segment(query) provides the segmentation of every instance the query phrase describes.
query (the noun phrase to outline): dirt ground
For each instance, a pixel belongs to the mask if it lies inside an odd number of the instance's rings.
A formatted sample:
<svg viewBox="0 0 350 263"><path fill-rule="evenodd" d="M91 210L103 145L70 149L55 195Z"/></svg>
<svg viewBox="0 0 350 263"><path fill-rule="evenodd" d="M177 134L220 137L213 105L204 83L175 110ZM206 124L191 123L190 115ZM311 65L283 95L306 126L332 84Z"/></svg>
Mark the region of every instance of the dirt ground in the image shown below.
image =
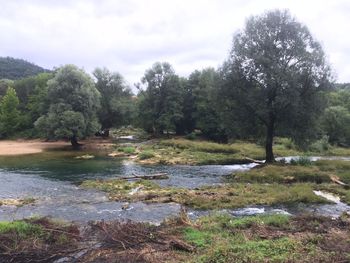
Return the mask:
<svg viewBox="0 0 350 263"><path fill-rule="evenodd" d="M38 139L34 140L4 140L0 141L0 156L18 155L31 154L39 153L50 149L70 147L70 142L66 141L57 141L49 142ZM110 148L113 144L111 140L108 140L100 138L93 138L91 139L79 141L79 143L83 144L82 148L91 150L92 149L98 149L96 150L106 149Z"/></svg>

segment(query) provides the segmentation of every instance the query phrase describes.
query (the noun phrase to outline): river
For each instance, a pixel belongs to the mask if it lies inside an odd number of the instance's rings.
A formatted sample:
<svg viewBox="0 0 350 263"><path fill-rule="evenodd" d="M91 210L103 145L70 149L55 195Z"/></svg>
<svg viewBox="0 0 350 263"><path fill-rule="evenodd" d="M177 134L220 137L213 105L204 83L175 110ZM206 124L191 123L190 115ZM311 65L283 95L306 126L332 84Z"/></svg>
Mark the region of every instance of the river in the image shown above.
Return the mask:
<svg viewBox="0 0 350 263"><path fill-rule="evenodd" d="M159 223L165 219L177 215L180 210L180 205L174 203L158 204L131 203L127 209L122 209L123 203L119 202L109 201L105 193L78 187L79 183L88 179L105 179L136 174L143 175L164 172L168 173L170 179L155 181L162 186L169 186L193 188L208 185L223 184L225 176L234 172L250 169L257 164L233 165L205 165L199 166L177 165L170 166L162 165L140 165L128 160L108 157L104 154L97 155L95 158L87 160L75 158L82 152L58 151L51 151L39 154L7 157L0 157L0 199L36 198L36 203L19 207L13 206L0 206L0 220L12 220L37 216L49 216L64 220L85 222L92 220L101 220L128 219L136 221ZM277 206L273 207L261 206L248 207L234 210L221 210L236 216L269 213L283 213L295 214L307 211L330 216L338 216L344 211L350 210L350 207L340 202L335 202L334 204L320 205L308 205L296 204L292 206ZM207 214L212 211L200 211L188 209L189 216L193 218Z"/></svg>

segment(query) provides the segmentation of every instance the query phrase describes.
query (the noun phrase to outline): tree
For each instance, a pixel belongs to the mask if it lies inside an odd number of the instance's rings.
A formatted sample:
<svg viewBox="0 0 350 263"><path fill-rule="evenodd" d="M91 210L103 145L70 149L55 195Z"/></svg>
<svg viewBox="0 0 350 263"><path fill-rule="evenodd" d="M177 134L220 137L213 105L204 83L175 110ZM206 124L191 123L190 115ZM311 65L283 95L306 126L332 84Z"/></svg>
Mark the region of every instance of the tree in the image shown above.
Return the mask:
<svg viewBox="0 0 350 263"><path fill-rule="evenodd" d="M218 103L218 84L219 76L216 70L212 68L208 68L201 71L197 70L190 74L186 86L188 93L191 97L184 102L189 101L188 105L192 105L192 107L188 106L187 112L191 112L191 114L187 113L185 116L190 115L193 122L193 127L202 131L203 135L210 139L218 141L226 141L226 135L220 117ZM190 119L188 116L186 119Z"/></svg>
<svg viewBox="0 0 350 263"><path fill-rule="evenodd" d="M176 131L177 133L181 133L180 127L182 127L181 123L183 116L182 108L183 98L183 88L179 77L175 73L170 64L165 62L161 63L158 62L153 65L151 69L147 70L141 82L146 86L146 90L141 90L139 94L139 121L144 129L155 134L162 134L163 132Z"/></svg>
<svg viewBox="0 0 350 263"><path fill-rule="evenodd" d="M289 136L299 143L312 135L311 128L321 110L321 91L328 88L331 78L330 69L325 60L325 56L320 44L313 38L308 29L293 18L288 11L275 10L267 12L260 16L251 17L246 23L244 30L234 37L232 49L228 60L221 69L223 84L222 96L226 104L231 104L238 117L249 120L258 120L264 128L266 157L268 163L274 161L273 147L273 139L277 131Z"/></svg>
<svg viewBox="0 0 350 263"><path fill-rule="evenodd" d="M344 107L340 106L331 106L326 109L322 117L321 122L324 130L329 137L329 141L332 143L337 143L343 145L350 145L350 111Z"/></svg>
<svg viewBox="0 0 350 263"><path fill-rule="evenodd" d="M102 126L101 129L103 130L108 129L112 127L119 127L122 125L130 124L134 109L134 104L132 100L132 93L130 89L126 84L122 76L118 73L113 73L104 68L102 69L98 68L92 73L96 79L96 87L101 95L101 107L98 113L99 120Z"/></svg>
<svg viewBox="0 0 350 263"><path fill-rule="evenodd" d="M43 132L48 139L52 139L69 138L73 147L79 147L78 138L82 138L95 133L98 129L98 123L96 113L99 107L99 103L100 95L89 75L82 70L73 65L67 65L60 68L55 74L54 78L48 82L48 98L50 107L48 113L42 116L35 122L35 126Z"/></svg>
<svg viewBox="0 0 350 263"><path fill-rule="evenodd" d="M3 137L7 137L13 135L16 130L18 125L19 125L20 120L19 119L20 115L18 110L19 100L16 94L16 91L11 87L9 87L5 95L2 99L0 105L0 132Z"/></svg>

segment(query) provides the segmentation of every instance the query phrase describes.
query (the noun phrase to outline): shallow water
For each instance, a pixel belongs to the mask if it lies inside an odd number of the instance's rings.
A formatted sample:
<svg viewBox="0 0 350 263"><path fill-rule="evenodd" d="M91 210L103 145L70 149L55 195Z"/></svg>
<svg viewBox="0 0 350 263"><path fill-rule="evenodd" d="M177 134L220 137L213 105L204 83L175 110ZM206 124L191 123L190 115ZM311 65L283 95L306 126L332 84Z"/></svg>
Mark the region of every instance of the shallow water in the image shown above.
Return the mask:
<svg viewBox="0 0 350 263"><path fill-rule="evenodd" d="M236 171L249 169L256 165L216 165L194 166L181 165L173 166L139 165L127 160L106 157L102 154L92 159L86 160L74 158L87 153L54 151L42 154L28 155L18 157L0 157L0 199L15 198L25 198L34 197L36 200L35 204L21 207L9 206L0 206L0 220L11 220L34 216L50 216L63 219L78 221L122 219L131 219L137 221L160 222L164 219L178 214L180 210L179 204L154 204L132 203L126 211L122 209L123 203L109 201L105 194L97 191L80 188L76 185L85 180L98 178L105 179L136 174L144 175L162 172L168 173L170 179L154 181L163 186L185 187L189 188L222 183L224 176Z"/></svg>
<svg viewBox="0 0 350 263"><path fill-rule="evenodd" d="M0 199L34 197L36 200L35 204L20 207L10 206L0 206L0 220L11 220L35 216L49 216L67 220L78 221L124 219L159 223L165 219L178 214L181 206L177 204L158 204L130 203L127 209L123 210L123 202L111 202L104 193L92 190L82 189L76 185L85 180L98 178L105 179L136 174L144 175L162 172L168 173L170 179L154 181L163 186L184 187L193 188L205 185L210 185L223 183L225 176L236 171L251 169L257 164L233 165L207 165L199 166L177 165L172 166L156 165L140 165L126 160L107 157L105 152L90 160L78 159L74 157L92 153L68 151L53 151L40 154L11 157L0 157ZM339 216L344 210L350 210L349 206L340 202L329 205L304 205L300 204L287 207L280 206L276 207L257 206L225 211L235 216L269 213L286 213L295 214L307 211L332 216ZM189 216L195 217L211 213L208 211L201 211L189 210Z"/></svg>

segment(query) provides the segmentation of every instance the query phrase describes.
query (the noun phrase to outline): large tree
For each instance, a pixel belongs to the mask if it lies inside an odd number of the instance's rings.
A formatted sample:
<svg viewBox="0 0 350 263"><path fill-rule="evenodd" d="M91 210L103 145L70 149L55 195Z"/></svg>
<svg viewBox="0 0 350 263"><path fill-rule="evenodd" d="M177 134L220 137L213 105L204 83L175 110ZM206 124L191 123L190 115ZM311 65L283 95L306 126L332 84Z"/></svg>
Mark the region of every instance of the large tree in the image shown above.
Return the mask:
<svg viewBox="0 0 350 263"><path fill-rule="evenodd" d="M0 135L3 137L7 137L13 135L17 128L20 122L20 117L18 109L19 101L18 96L17 98L16 91L11 87L9 87L5 95L1 100L0 105Z"/></svg>
<svg viewBox="0 0 350 263"><path fill-rule="evenodd" d="M72 146L79 146L78 142L78 138L83 138L94 133L100 128L97 120L96 113L99 107L99 103L100 95L98 91L95 87L94 83L90 76L82 70L73 65L66 65L57 70L53 79L48 81L48 98L50 107L48 113L40 117L35 123L36 127L42 131L48 139L55 139L66 138L70 139Z"/></svg>
<svg viewBox="0 0 350 263"><path fill-rule="evenodd" d="M189 126L201 130L205 137L218 141L226 141L226 135L220 117L218 103L218 86L219 76L217 71L211 67L200 71L197 70L191 73L186 84L186 97L185 104L187 111L185 111L185 120L192 120L193 123L186 121L192 125Z"/></svg>
<svg viewBox="0 0 350 263"><path fill-rule="evenodd" d="M139 101L139 121L144 129L155 134L161 134L165 131L167 132L172 131L181 132L183 114L182 110L183 102L183 87L180 80L169 63L161 63L157 62L151 67L153 68L147 70L142 80L143 85L145 86L145 90L141 90L138 97Z"/></svg>
<svg viewBox="0 0 350 263"><path fill-rule="evenodd" d="M101 129L103 130L108 129L112 127L118 127L122 125L130 124L133 113L134 105L132 99L132 94L131 90L126 83L123 77L119 73L115 73L111 72L105 68L98 68L92 73L96 79L96 87L99 91L101 95L101 107L98 113L99 120L102 126Z"/></svg>
<svg viewBox="0 0 350 263"><path fill-rule="evenodd" d="M236 112L236 117L248 121L256 120L260 122L265 129L264 133L265 137L266 162L274 162L273 145L273 139L277 131L293 138L298 142L312 134L310 128L319 113L321 106L320 99L321 91L329 86L331 75L330 69L326 62L324 53L321 46L312 36L306 26L300 23L286 11L275 10L267 12L259 16L254 16L248 19L244 29L234 37L232 50L229 58L222 68L222 76L224 81L222 97L226 100L226 104L231 106Z"/></svg>

